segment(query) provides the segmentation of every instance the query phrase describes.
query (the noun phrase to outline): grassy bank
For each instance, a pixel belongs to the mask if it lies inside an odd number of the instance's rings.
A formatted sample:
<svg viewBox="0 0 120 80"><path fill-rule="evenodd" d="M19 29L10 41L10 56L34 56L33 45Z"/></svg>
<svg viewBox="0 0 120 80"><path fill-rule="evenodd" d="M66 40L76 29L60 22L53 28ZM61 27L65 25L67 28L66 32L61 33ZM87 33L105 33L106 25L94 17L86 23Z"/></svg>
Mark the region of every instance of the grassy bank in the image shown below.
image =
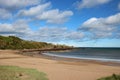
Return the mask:
<svg viewBox="0 0 120 80"><path fill-rule="evenodd" d="M30 41L24 40L18 37L14 36L0 36L0 49L14 49L12 50L17 49L52 49L61 48L62 49L67 48L71 48L71 46L61 45L57 45L50 43L42 42Z"/></svg>
<svg viewBox="0 0 120 80"><path fill-rule="evenodd" d="M112 76L107 77L99 79L97 80L120 80L120 75L113 74Z"/></svg>
<svg viewBox="0 0 120 80"><path fill-rule="evenodd" d="M0 80L49 80L45 77L47 76L42 72L38 72L38 71L34 69L30 69L22 68L14 66L0 66Z"/></svg>

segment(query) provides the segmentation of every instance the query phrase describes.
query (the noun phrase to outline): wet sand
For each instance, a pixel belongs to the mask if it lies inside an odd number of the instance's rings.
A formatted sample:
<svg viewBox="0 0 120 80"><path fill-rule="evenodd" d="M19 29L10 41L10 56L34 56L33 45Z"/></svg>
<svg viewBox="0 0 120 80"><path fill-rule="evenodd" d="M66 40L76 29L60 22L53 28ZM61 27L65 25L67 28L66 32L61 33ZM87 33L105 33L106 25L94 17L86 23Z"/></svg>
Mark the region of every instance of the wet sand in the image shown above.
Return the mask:
<svg viewBox="0 0 120 80"><path fill-rule="evenodd" d="M108 64L112 64L110 63L99 62L89 61L75 61L75 62L71 60L71 61L60 60L56 60L55 58L55 60L47 58L41 57L41 58L25 56L17 54L15 54L19 51L9 50L0 50L0 65L10 65L23 67L28 68L34 68L38 70L46 73L48 78L50 79L48 80L95 80L102 77L107 76L109 76L113 74L113 73L120 74L120 67L119 65L115 66L114 64L110 65L105 65Z"/></svg>

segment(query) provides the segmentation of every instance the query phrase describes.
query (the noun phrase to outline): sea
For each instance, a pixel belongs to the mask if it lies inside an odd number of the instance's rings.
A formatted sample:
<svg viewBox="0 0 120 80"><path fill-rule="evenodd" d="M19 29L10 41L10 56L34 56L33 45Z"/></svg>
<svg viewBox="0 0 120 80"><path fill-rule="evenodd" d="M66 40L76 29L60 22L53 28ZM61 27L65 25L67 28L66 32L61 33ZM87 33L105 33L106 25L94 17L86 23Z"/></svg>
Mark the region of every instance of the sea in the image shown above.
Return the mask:
<svg viewBox="0 0 120 80"><path fill-rule="evenodd" d="M109 62L109 61L112 62L119 62L120 64L120 48L92 48L94 47L90 48L92 47L88 47L86 48L76 48L71 50L65 51L52 52L44 53L42 54L49 56L61 57L66 58L82 59L89 60L95 60Z"/></svg>

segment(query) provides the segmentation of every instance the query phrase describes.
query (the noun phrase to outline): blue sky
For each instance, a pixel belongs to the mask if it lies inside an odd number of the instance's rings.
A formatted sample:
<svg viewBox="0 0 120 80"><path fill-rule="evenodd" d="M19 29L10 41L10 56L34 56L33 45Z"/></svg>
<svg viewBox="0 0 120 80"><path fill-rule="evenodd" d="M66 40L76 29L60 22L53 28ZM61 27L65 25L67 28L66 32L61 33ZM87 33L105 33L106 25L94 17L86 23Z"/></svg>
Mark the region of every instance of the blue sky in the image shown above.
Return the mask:
<svg viewBox="0 0 120 80"><path fill-rule="evenodd" d="M120 47L120 0L11 0L11 2L8 1L10 0L0 0L0 35L11 36L9 35L16 36L28 40L47 42L58 44L63 44L81 47Z"/></svg>

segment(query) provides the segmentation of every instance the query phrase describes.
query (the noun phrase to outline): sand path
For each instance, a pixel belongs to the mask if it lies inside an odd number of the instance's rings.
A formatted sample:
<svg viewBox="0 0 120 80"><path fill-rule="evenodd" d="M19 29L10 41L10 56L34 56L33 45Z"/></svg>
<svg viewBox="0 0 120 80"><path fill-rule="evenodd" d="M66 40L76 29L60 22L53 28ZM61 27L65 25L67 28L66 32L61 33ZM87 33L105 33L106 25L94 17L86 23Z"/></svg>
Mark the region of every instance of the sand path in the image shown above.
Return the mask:
<svg viewBox="0 0 120 80"><path fill-rule="evenodd" d="M36 58L14 54L15 53L18 51L6 50L0 50L0 65L11 65L23 67L30 68L34 68L38 70L46 73L48 78L50 79L48 80L96 80L96 79L104 76L108 76L113 74L114 73L120 74L120 66L110 66L98 64L85 62L79 62L79 64L75 63L65 62L61 62L53 60L46 59L42 58Z"/></svg>

